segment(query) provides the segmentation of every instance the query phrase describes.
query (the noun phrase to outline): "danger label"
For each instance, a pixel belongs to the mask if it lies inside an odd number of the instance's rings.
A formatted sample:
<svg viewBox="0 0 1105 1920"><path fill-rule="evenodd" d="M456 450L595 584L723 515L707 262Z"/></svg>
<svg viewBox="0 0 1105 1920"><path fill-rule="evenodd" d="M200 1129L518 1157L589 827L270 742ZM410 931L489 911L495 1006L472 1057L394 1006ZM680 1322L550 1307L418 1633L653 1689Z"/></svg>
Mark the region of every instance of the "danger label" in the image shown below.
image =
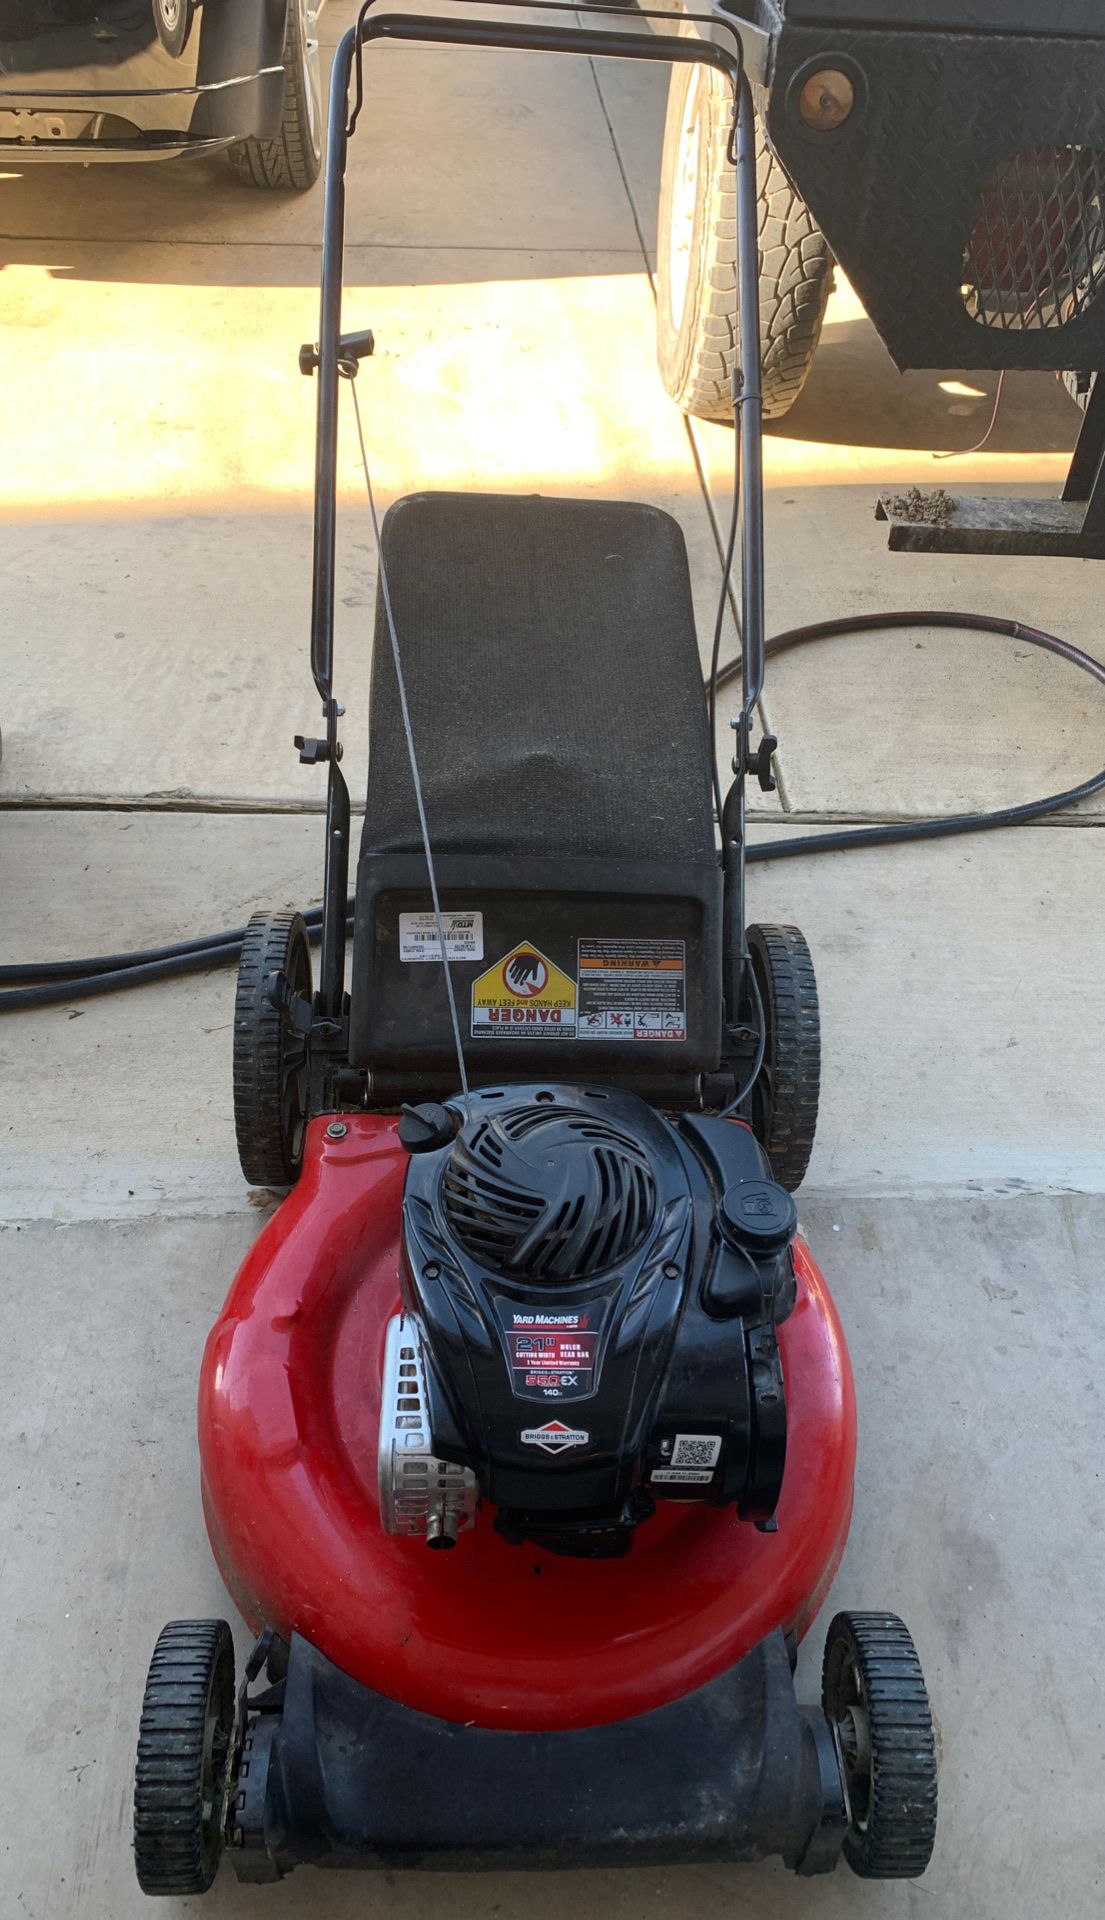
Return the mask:
<svg viewBox="0 0 1105 1920"><path fill-rule="evenodd" d="M687 1041L685 944L682 940L588 938L578 942L578 1037L601 1039L605 1041L680 1043Z"/></svg>
<svg viewBox="0 0 1105 1920"><path fill-rule="evenodd" d="M473 1038L486 1039L574 1038L576 1030L576 984L532 944L521 942L473 981L471 1005L471 1030Z"/></svg>

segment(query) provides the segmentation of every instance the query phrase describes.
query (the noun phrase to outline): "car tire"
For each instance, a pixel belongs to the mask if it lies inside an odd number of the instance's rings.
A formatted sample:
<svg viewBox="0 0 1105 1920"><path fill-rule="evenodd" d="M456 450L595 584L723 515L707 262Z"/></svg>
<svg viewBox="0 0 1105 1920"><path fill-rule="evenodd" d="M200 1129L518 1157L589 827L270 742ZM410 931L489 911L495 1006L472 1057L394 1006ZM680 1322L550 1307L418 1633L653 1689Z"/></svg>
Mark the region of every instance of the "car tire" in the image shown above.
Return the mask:
<svg viewBox="0 0 1105 1920"><path fill-rule="evenodd" d="M162 46L171 57L176 58L182 54L187 43L195 10L194 0L152 0L154 22L158 38Z"/></svg>
<svg viewBox="0 0 1105 1920"><path fill-rule="evenodd" d="M284 98L281 131L275 139L263 140L251 136L229 149L230 162L239 178L247 184L261 188L306 191L316 183L321 170L323 142L323 113L320 57L317 42L311 41L312 14L307 0L289 0L284 45Z"/></svg>
<svg viewBox="0 0 1105 1920"><path fill-rule="evenodd" d="M664 385L683 411L709 420L732 418L731 377L740 352L736 312L736 180L727 156L732 97L720 73L687 63L672 70L664 139L658 230L657 276L658 356ZM780 419L798 398L812 365L833 280L833 255L816 223L771 151L757 122L761 349L764 418Z"/></svg>

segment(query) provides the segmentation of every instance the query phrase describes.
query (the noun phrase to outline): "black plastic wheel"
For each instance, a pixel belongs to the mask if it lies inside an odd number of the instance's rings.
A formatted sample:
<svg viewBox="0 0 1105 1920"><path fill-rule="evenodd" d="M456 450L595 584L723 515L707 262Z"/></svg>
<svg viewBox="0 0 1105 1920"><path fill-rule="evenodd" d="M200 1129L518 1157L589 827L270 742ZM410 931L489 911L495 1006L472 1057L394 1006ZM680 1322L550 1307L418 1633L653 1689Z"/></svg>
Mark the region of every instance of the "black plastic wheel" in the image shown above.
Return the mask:
<svg viewBox="0 0 1105 1920"><path fill-rule="evenodd" d="M774 1178L791 1192L798 1187L807 1170L815 1135L819 1101L821 1049L819 1004L815 974L808 944L797 927L750 925L746 932L753 974L761 999L766 1030L763 1066L749 1099L748 1112L754 1132L769 1156Z"/></svg>
<svg viewBox="0 0 1105 1920"><path fill-rule="evenodd" d="M852 1821L843 1843L844 1855L858 1876L876 1879L913 1878L923 1873L933 1853L937 1815L937 1770L931 1712L922 1670L910 1635L897 1615L878 1612L842 1612L833 1619L828 1630L823 1663L822 1705L835 1733L848 1782Z"/></svg>
<svg viewBox="0 0 1105 1920"><path fill-rule="evenodd" d="M153 13L156 30L161 44L172 57L179 57L186 45L191 27L194 10L194 0L153 0Z"/></svg>
<svg viewBox="0 0 1105 1920"><path fill-rule="evenodd" d="M320 56L317 40L312 38L316 15L308 0L288 0L284 48L284 92L281 131L276 139L245 138L229 149L229 160L242 182L262 188L306 190L315 185L321 170L323 142L323 113Z"/></svg>
<svg viewBox="0 0 1105 1920"><path fill-rule="evenodd" d="M273 975L282 972L294 993L310 1001L312 990L310 946L302 915L290 912L255 914L249 922L239 963L234 1022L233 1061L234 1111L239 1158L246 1181L255 1186L285 1188L297 1180L302 1163L308 1094L307 1046L304 1037L295 1031L287 1012L275 1007L266 995Z"/></svg>
<svg viewBox="0 0 1105 1920"><path fill-rule="evenodd" d="M137 1878L145 1894L182 1895L206 1892L215 1878L224 1843L235 1718L234 1654L230 1628L224 1620L173 1622L164 1628L155 1646L144 1696L137 1753L134 1800L134 1849Z"/></svg>

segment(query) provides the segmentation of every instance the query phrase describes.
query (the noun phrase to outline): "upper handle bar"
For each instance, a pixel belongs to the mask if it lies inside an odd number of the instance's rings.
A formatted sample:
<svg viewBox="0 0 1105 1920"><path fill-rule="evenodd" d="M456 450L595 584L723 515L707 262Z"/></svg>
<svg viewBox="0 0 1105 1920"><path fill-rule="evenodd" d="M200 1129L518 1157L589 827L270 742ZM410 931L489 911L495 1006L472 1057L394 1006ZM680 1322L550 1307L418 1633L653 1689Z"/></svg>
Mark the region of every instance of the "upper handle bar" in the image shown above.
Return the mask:
<svg viewBox="0 0 1105 1920"><path fill-rule="evenodd" d="M728 32L735 43L739 68L760 83L767 83L774 46L770 35L762 28L714 13L681 12L678 19L699 27ZM366 30L375 0L364 0L354 30L357 36L355 96L346 131L354 133L364 100L363 69L363 48L366 40L376 36ZM485 5L551 13L566 12L578 17L581 7L578 0L488 0L480 0ZM588 29L578 25L572 31L573 39L588 35L636 43L630 51L617 51L614 57L669 59L666 53L650 54L642 49L641 36ZM625 5L594 5L587 2L586 13L625 20ZM635 7L635 18L664 21L671 28L672 12ZM578 47L571 49L536 42L531 36L525 43L526 50L585 51ZM465 43L503 45L502 41L475 40L468 36ZM740 72L731 72L734 89L739 83ZM670 32L663 36L650 36L671 40L678 37ZM700 34L697 39L701 45L713 45ZM448 4L463 4L466 0L448 0ZM408 35L385 35L381 37L404 38ZM586 51L610 52L598 47ZM469 21L470 29L482 23Z"/></svg>
<svg viewBox="0 0 1105 1920"><path fill-rule="evenodd" d="M710 66L727 78L734 92L735 113L729 153L738 171L738 289L743 378L737 395L744 475L742 545L742 711L747 728L762 690L764 667L761 378L755 190L754 112L744 64L741 22L698 13L680 18L731 31L733 50L702 39L553 24L372 12L377 0L365 0L356 23L337 46L331 83L324 228L322 305L319 340L319 439L316 468L316 526L311 668L324 705L332 704L334 563L336 524L336 438L347 144L363 102L363 47L372 40L483 47ZM578 12L564 0L486 0L490 5L548 12ZM355 65L359 91L350 114L348 95ZM595 7L606 17L623 13L619 7ZM741 209L741 181L749 198L746 210ZM646 11L639 17L669 19L669 15Z"/></svg>

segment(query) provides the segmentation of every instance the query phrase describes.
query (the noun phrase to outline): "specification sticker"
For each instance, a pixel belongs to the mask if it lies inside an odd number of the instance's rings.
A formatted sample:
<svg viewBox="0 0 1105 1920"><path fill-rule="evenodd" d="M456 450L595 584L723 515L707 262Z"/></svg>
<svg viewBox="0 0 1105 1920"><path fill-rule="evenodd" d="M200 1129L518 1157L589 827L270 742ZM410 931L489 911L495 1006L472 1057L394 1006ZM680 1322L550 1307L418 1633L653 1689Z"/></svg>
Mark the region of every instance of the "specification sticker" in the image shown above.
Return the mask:
<svg viewBox="0 0 1105 1920"><path fill-rule="evenodd" d="M436 915L431 911L399 913L399 941L400 959L404 962L441 962L442 953ZM478 961L484 957L483 916L481 911L453 912L443 911L442 917L447 955L450 961Z"/></svg>
<svg viewBox="0 0 1105 1920"><path fill-rule="evenodd" d="M682 940L590 938L578 942L578 981L577 1037L612 1041L682 1043L687 1039L685 946Z"/></svg>
<svg viewBox="0 0 1105 1920"><path fill-rule="evenodd" d="M500 1298L496 1303L498 1318L505 1340L515 1395L524 1398L570 1400L587 1396L595 1386L601 1335L607 1307L602 1301L577 1310L529 1310Z"/></svg>

